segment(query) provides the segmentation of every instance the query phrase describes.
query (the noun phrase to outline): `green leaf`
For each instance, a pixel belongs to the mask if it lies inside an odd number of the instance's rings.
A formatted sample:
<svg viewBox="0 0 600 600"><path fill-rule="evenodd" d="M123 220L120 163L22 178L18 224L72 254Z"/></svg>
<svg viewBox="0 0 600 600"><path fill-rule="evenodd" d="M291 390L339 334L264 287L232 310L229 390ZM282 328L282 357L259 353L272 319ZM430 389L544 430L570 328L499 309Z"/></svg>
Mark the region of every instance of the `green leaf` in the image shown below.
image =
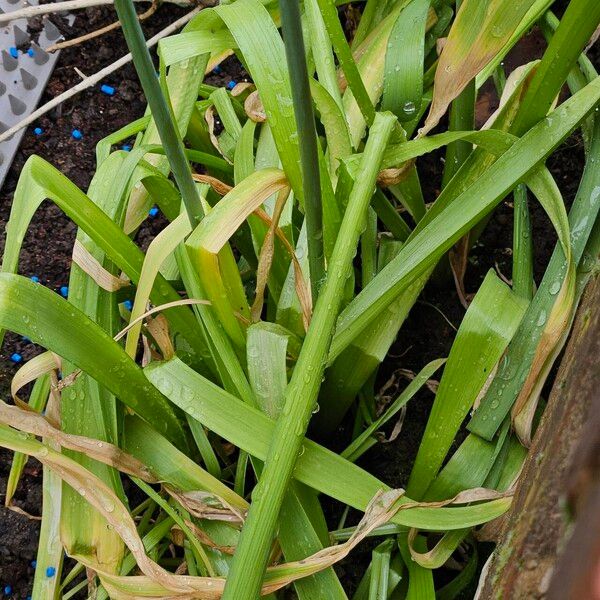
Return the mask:
<svg viewBox="0 0 600 600"><path fill-rule="evenodd" d="M185 437L179 422L165 398L146 381L142 371L115 341L99 326L54 292L21 276L4 273L0 275L0 326L28 337L34 342L49 349L74 364L102 384L124 403L154 426L180 447L185 447Z"/></svg>
<svg viewBox="0 0 600 600"><path fill-rule="evenodd" d="M249 406L201 376L176 358L167 362L150 364L144 371L149 380L183 410L208 428L237 446L263 461L266 457L275 426L274 422L258 410ZM389 488L382 482L362 469L310 440L304 440L302 453L299 457L293 474L296 479L311 487L359 510L364 510L377 491ZM413 508L399 511L391 521L398 524L428 530L442 531L473 526L492 519L506 511L510 504L510 499L504 498L472 506L451 508ZM401 503L412 502L406 497L402 497Z"/></svg>
<svg viewBox="0 0 600 600"><path fill-rule="evenodd" d="M424 55L425 45L425 32L430 0L413 0L400 13L394 25L390 35L386 52L382 109L391 111L398 116L400 121L410 121L420 109L423 92Z"/></svg>
<svg viewBox="0 0 600 600"><path fill-rule="evenodd" d="M288 337L279 332L275 332L268 324L256 323L248 328L247 348L248 370L250 382L260 409L271 418L276 419L281 412L283 396L287 385L286 364L286 354L288 342Z"/></svg>
<svg viewBox="0 0 600 600"><path fill-rule="evenodd" d="M118 572L125 545L115 532L106 528L106 520L74 490L65 485L63 489L61 520L61 540L69 553L93 557L101 568L114 573ZM117 445L117 405L115 397L109 390L87 374L83 373L60 395L61 430ZM95 281L74 262L71 268L69 283L69 303L81 311L112 337L116 334L121 323L116 306L116 295L99 287ZM114 173L126 168L126 161L136 162L135 156L125 158L122 153L114 153L101 164L88 189L89 197L112 219L121 226L124 218L126 194L114 184ZM65 450L65 454L96 475L123 500L125 496L121 481L116 470L78 453ZM83 231L79 229L76 241L95 261L114 276L119 273L101 250ZM62 373L64 378L72 377L77 368L71 362L63 360Z"/></svg>
<svg viewBox="0 0 600 600"><path fill-rule="evenodd" d="M489 389L468 426L469 430L489 440L495 435L502 421L515 401L525 379L531 368L536 350L568 270L568 265L562 245L557 244L541 283L507 352ZM600 208L600 178L596 164L600 157L600 119L595 118L594 134L583 176L569 215L569 222L571 233L570 245L575 265L581 264L586 244L590 236Z"/></svg>
<svg viewBox="0 0 600 600"><path fill-rule="evenodd" d="M131 415L125 417L124 422L123 449L143 462L158 479L167 483L182 492L203 490L209 492L222 499L230 505L241 510L246 510L248 505L245 500L236 494L226 485L203 469L149 425L140 419Z"/></svg>
<svg viewBox="0 0 600 600"><path fill-rule="evenodd" d="M510 289L500 281L493 271L489 271L465 315L453 344L414 464L406 491L413 497L421 499L438 471L462 423L475 401L480 391L498 363L518 326L527 307L526 301L512 293Z"/></svg>
<svg viewBox="0 0 600 600"><path fill-rule="evenodd" d="M264 169L253 173L241 182L227 194L220 201L206 216L187 239L186 246L191 259L213 308L226 331L240 352L245 343L245 329L240 323L238 315L249 319L250 313L241 280L228 241L245 219L275 193L289 193L289 184L283 172L278 169Z"/></svg>
<svg viewBox="0 0 600 600"><path fill-rule="evenodd" d="M371 571L369 595L369 600L384 600L389 597L389 580L391 553L394 545L394 541L390 539L385 541L375 548L372 553Z"/></svg>
<svg viewBox="0 0 600 600"><path fill-rule="evenodd" d="M275 420L282 410L285 390L287 385L286 366L286 353L289 337L275 330L271 324L257 323L248 328L247 350L249 378L259 406L262 411ZM278 536L287 561L300 560L323 549L323 545L328 543L327 529L323 513L314 491L297 482L293 482L282 504ZM294 585L300 600L311 600L315 598L346 598L340 583L332 567L319 573L299 580ZM324 532L320 539L316 531L317 524ZM262 466L256 472L260 476Z"/></svg>
<svg viewBox="0 0 600 600"><path fill-rule="evenodd" d="M214 10L225 23L236 42L245 63L260 94L275 141L283 167L296 196L303 202L303 190L298 135L294 116L289 74L287 69L283 42L271 17L263 5L257 0L237 0L235 4L218 6Z"/></svg>
<svg viewBox="0 0 600 600"><path fill-rule="evenodd" d="M408 570L408 575L409 579L406 600L435 600L435 592L432 571L420 565L412 559L409 549L406 534L401 534L398 539L398 543L403 560ZM417 551L422 552L427 550L426 539L422 536L417 536L414 542L414 546Z"/></svg>
<svg viewBox="0 0 600 600"><path fill-rule="evenodd" d="M476 78L476 87L479 88L491 77L493 73L502 62L509 51L540 18L549 8L553 4L554 0L535 0L509 39L495 57L483 70L479 72Z"/></svg>

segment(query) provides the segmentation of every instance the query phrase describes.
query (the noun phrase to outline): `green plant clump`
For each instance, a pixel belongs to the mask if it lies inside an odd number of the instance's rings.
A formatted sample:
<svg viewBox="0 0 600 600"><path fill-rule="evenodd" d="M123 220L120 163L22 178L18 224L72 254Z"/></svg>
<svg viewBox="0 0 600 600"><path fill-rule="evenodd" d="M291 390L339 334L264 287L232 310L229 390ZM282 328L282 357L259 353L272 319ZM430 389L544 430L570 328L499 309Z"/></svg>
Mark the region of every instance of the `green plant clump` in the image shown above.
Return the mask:
<svg viewBox="0 0 600 600"><path fill-rule="evenodd" d="M160 41L157 77L131 0L114 0L149 106L147 115L105 138L97 145L97 170L86 193L44 160L32 155L21 172L7 228L0 284L0 328L23 334L46 350L20 368L11 386L16 403L0 403L0 445L15 451L6 497L9 506L28 455L43 463L43 513L33 597L37 600L74 597L87 587L90 598L184 598L242 600L283 597L291 585L300 600L348 598L333 567L368 535L379 539L354 599L452 599L473 586L479 557L473 529L505 513L544 402L541 389L567 337L583 289L596 265L600 240L597 219L600 202L600 79L584 52L600 21L598 0L571 0L560 21L551 13L552 0L370 0L350 4L358 26L344 32L338 8L350 3L328 0L233 0L198 12L181 33ZM448 355L423 365L397 397L379 410L375 377L426 284L453 279L467 308ZM17 273L21 245L35 211L46 198L78 225L67 300ZM415 395L435 378L439 383L415 460L400 469L409 473L404 490L391 489L355 462L381 441L380 429L421 398ZM496 208L505 201L514 205L513 274L509 284L491 270L471 297L465 297L463 281L469 253ZM577 129L584 135L586 166L570 213L544 161ZM540 202L559 240L542 279L534 282L529 203ZM504 56L536 24L549 41L542 58L505 74ZM204 75L233 53L249 72L252 81L229 89L204 84ZM417 158L445 147L446 159L438 197L423 196ZM169 221L144 254L133 239L154 204ZM483 85L492 79L501 104L483 127L475 129L474 106ZM328 495L345 515L350 507L363 513L360 523L330 531L321 504ZM452 557L463 562L454 580L439 588L432 574ZM321 445L337 433L343 419L352 433L338 454ZM128 478L146 498L134 507L123 489ZM35 382L26 407L17 392L28 382ZM78 563L70 572L62 571L63 550ZM130 153L114 148L133 135L136 141ZM566 82L570 96L559 95Z"/></svg>

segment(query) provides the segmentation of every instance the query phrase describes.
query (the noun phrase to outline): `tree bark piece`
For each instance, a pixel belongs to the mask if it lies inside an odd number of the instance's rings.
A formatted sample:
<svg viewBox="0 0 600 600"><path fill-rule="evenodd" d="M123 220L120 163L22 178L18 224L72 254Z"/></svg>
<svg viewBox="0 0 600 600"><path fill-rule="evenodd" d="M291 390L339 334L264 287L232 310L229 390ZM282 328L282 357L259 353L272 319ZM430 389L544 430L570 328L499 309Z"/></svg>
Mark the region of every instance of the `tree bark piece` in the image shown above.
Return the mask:
<svg viewBox="0 0 600 600"><path fill-rule="evenodd" d="M478 600L519 600L543 598L554 600L600 600L600 419L600 370L598 364L600 353L600 276L595 276L589 283L546 408L524 467L510 513L504 522L497 547L492 557L484 580L480 585Z"/></svg>

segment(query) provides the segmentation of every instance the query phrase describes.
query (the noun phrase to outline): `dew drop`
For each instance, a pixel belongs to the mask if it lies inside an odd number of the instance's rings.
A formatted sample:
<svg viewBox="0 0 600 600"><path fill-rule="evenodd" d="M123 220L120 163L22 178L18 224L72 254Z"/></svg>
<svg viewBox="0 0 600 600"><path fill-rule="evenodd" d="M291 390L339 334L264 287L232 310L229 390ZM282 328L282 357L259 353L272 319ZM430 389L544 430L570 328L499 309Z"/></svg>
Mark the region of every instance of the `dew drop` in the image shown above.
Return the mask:
<svg viewBox="0 0 600 600"><path fill-rule="evenodd" d="M410 116L414 114L416 111L416 107L413 101L407 101L403 106L403 111L406 115Z"/></svg>

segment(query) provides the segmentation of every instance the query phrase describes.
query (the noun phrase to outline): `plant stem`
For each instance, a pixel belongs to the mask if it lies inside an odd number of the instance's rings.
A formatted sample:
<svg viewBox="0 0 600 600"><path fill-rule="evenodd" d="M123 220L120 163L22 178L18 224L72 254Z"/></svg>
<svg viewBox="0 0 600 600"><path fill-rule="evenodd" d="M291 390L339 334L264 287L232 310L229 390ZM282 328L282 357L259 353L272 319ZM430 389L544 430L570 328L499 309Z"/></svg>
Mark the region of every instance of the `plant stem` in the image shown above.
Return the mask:
<svg viewBox="0 0 600 600"><path fill-rule="evenodd" d="M280 0L282 30L285 43L286 56L290 77L294 110L300 144L300 151L303 177L304 203L307 227L308 255L313 304L318 296L318 291L324 276L322 206L316 130L306 60L299 5L298 0Z"/></svg>
<svg viewBox="0 0 600 600"><path fill-rule="evenodd" d="M159 133L160 138L176 182L181 194L192 228L196 225L203 216L203 212L196 186L192 178L191 169L185 156L183 143L173 122L170 111L161 89L132 0L115 0L114 4L143 89Z"/></svg>
<svg viewBox="0 0 600 600"><path fill-rule="evenodd" d="M512 271L513 289L516 294L528 300L532 298L534 293L533 284L533 257L532 234L530 216L528 205L527 190L525 184L520 184L514 191L514 216L513 239L513 267Z"/></svg>
<svg viewBox="0 0 600 600"><path fill-rule="evenodd" d="M313 317L291 380L286 390L284 407L275 429L266 459L264 471L254 491L252 504L238 544L222 600L255 600L259 594L273 539L282 501L288 487L297 458L302 451L302 444L320 386L332 334L343 297L343 290L350 271L367 210L375 185L378 170L395 122L393 114L377 114L365 148L360 171L361 175L353 187L332 256L327 278L317 301Z"/></svg>
<svg viewBox="0 0 600 600"><path fill-rule="evenodd" d="M474 78L453 102L450 110L449 125L448 131L467 131L474 129L474 115L476 91ZM445 160L445 164L442 187L444 187L456 173L468 157L472 151L472 145L467 142L460 140L452 143L448 145Z"/></svg>

